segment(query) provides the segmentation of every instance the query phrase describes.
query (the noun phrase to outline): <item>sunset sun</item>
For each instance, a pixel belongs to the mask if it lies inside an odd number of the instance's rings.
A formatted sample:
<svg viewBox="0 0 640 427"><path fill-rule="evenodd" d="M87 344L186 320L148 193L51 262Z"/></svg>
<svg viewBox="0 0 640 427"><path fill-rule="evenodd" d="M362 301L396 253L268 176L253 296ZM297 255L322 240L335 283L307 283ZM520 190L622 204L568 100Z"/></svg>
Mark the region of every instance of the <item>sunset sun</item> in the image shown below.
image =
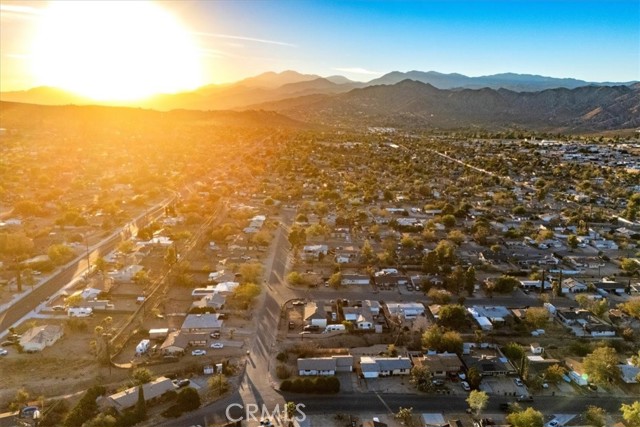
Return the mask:
<svg viewBox="0 0 640 427"><path fill-rule="evenodd" d="M37 33L34 40L32 55L32 70L39 84L58 87L98 100L134 100L160 93L168 93L192 89L204 83L196 44L177 19L160 7L150 2L92 2L65 2L53 3L43 12Z"/></svg>

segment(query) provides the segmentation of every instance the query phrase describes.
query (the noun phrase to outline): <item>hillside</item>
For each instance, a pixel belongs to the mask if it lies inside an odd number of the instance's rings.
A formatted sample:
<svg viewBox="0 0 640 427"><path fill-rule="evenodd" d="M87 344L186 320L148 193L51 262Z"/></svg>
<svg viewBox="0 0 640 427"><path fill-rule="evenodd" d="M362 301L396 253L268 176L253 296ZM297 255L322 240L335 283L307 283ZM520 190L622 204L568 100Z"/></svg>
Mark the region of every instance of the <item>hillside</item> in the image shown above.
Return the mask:
<svg viewBox="0 0 640 427"><path fill-rule="evenodd" d="M443 128L482 127L489 128L520 127L574 131L603 130L640 127L640 90L639 86L589 86L572 89L559 88L535 92L516 92L504 89L488 89L440 90L431 85L409 80L405 80L394 85L383 85L354 90L345 94L307 97L251 106L255 108L275 111L302 121L322 123L332 123L347 126L397 126Z"/></svg>

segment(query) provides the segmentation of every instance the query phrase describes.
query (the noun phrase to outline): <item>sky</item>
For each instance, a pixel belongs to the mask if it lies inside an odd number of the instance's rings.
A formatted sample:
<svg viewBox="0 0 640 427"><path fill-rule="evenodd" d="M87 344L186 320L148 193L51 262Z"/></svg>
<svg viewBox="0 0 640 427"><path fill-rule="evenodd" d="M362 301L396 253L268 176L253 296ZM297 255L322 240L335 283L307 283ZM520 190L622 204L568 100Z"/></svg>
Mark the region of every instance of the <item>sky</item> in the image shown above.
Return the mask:
<svg viewBox="0 0 640 427"><path fill-rule="evenodd" d="M507 72L617 82L640 80L640 0L468 1L310 1L304 0L172 1L166 0L153 2L174 17L188 34L197 52L201 76L197 84L232 82L267 71L295 70L299 72L327 76L340 74L354 80L367 81L392 71L434 71L478 76ZM0 91L25 89L44 83L33 75L33 40L41 26L42 11L49 7L49 2L0 0ZM119 17L115 15L111 27L114 34L119 32ZM116 60L114 67L124 69L127 65ZM152 34L144 25L139 32Z"/></svg>

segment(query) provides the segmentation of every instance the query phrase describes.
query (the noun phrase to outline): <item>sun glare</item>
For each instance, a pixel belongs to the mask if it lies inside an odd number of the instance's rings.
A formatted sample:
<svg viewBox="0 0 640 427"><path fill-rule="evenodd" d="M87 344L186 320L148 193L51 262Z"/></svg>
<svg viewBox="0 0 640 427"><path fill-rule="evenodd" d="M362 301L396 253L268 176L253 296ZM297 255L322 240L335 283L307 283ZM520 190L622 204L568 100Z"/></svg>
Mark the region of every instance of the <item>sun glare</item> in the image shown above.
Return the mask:
<svg viewBox="0 0 640 427"><path fill-rule="evenodd" d="M168 12L151 2L97 1L75 2L52 2L42 16L37 35L34 41L32 70L39 84L57 87L98 100L130 100L141 99L157 93L169 93L192 89L204 84L197 46L186 29Z"/></svg>

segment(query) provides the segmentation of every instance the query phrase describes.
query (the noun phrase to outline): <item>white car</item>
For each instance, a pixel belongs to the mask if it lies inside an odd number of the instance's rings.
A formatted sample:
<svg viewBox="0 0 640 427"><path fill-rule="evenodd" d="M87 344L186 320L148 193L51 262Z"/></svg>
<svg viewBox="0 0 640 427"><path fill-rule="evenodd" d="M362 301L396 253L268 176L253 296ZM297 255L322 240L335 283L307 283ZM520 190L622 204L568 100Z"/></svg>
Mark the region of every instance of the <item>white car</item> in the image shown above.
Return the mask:
<svg viewBox="0 0 640 427"><path fill-rule="evenodd" d="M517 378L515 380L514 378L514 382L517 386L521 387L525 385L524 384L521 379Z"/></svg>
<svg viewBox="0 0 640 427"><path fill-rule="evenodd" d="M462 389L466 391L471 391L470 386L466 381L462 381L461 383Z"/></svg>
<svg viewBox="0 0 640 427"><path fill-rule="evenodd" d="M224 347L223 343L218 342L210 344L210 347L216 349L222 349Z"/></svg>
<svg viewBox="0 0 640 427"><path fill-rule="evenodd" d="M4 349L0 349L0 356L6 356L8 354L8 350Z"/></svg>
<svg viewBox="0 0 640 427"><path fill-rule="evenodd" d="M191 354L194 356L201 356L206 355L206 350L198 349L194 350L193 350Z"/></svg>

